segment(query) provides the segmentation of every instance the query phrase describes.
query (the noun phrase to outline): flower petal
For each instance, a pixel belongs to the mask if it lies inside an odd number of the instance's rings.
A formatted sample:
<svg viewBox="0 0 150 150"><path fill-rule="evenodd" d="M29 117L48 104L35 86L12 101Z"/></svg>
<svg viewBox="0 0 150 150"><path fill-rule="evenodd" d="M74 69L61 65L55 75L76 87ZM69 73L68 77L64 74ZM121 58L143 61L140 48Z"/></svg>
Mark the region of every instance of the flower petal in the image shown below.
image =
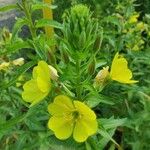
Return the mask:
<svg viewBox="0 0 150 150"><path fill-rule="evenodd" d="M50 73L48 65L45 61L39 61L38 66L34 67L33 70L33 78L36 79L38 77L42 78L42 80L46 82L47 80L47 82L50 81Z"/></svg>
<svg viewBox="0 0 150 150"><path fill-rule="evenodd" d="M58 95L60 96L55 97L54 102L50 104L49 103L48 110L51 115L56 115L61 116L59 115L64 115L64 113L70 112L74 109L73 104L70 98L66 96L62 95Z"/></svg>
<svg viewBox="0 0 150 150"><path fill-rule="evenodd" d="M59 139L66 139L70 137L73 131L73 122L70 120L65 119L62 117L54 117L54 116L50 118L48 124L49 130L50 128L53 132L54 131L55 136Z"/></svg>
<svg viewBox="0 0 150 150"><path fill-rule="evenodd" d="M75 127L73 133L73 138L78 142L82 142L86 141L87 138L95 133L96 133L98 126L97 121L95 120L91 120L84 118L80 118L82 119L78 119L76 122Z"/></svg>
<svg viewBox="0 0 150 150"><path fill-rule="evenodd" d="M74 101L75 108L78 110L81 115L85 116L89 119L91 120L95 120L96 119L96 115L95 115L94 111L93 111L87 106L83 103L79 101Z"/></svg>
<svg viewBox="0 0 150 150"><path fill-rule="evenodd" d="M34 102L35 105L37 103L44 98L48 93L44 93L41 91L39 89L37 85L37 84L36 80L32 80L34 79L28 81L24 84L23 88L24 90L22 94L22 98L27 102L31 102L30 103Z"/></svg>
<svg viewBox="0 0 150 150"><path fill-rule="evenodd" d="M111 68L110 76L112 79L121 83L135 83L139 81L131 80L130 80L132 77L132 72L129 68L128 70L128 63L126 59L122 57L120 57L119 53L116 53L116 55L114 57Z"/></svg>
<svg viewBox="0 0 150 150"><path fill-rule="evenodd" d="M37 79L37 83L38 87L42 92L46 92L50 91L51 87L50 81L48 82L44 81L41 77L38 76Z"/></svg>

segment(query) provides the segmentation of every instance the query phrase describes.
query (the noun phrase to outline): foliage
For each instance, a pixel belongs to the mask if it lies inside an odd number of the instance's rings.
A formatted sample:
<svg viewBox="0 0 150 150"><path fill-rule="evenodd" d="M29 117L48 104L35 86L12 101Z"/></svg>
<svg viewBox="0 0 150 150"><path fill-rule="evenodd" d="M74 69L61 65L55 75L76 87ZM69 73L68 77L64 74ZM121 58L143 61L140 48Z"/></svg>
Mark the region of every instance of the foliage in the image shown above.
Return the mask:
<svg viewBox="0 0 150 150"><path fill-rule="evenodd" d="M48 5L39 0L21 0L12 5L5 6L0 8L0 12L16 9L23 15L17 19L11 32L6 27L0 30L0 91L0 149L27 149L56 150L60 149L65 150L99 150L108 149L113 150L118 149L145 150L149 150L150 132L150 76L149 72L150 68L150 20L150 14L145 14L145 10L141 7L144 3L133 0L112 0L108 1L90 0L75 0L59 1L55 0L54 5ZM69 112L75 116L73 122L75 126L80 116L85 115L82 119L88 118L88 109L92 113L97 116L98 129L95 134L89 134L83 142L78 143L71 137L64 140L55 137L55 125L52 130L48 129L48 121L55 116L51 111L61 111L58 109L49 109L52 116L48 113L48 106L56 106L56 101L52 101L59 95L64 95L72 100L73 114L70 108ZM54 17L57 21L42 17L42 13L42 9L52 9L54 13ZM56 33L48 39L44 30L48 27L54 28ZM21 35L24 26L30 31L26 37ZM80 112L77 116L77 106L74 105L78 102L87 109L79 107ZM63 119L68 109L65 107L65 113L56 117ZM59 103L59 108L63 108L66 100L62 99L64 103ZM38 97L46 89L46 94L42 98ZM133 84L125 84L135 80L140 82ZM35 101L35 105L30 105L31 101ZM28 100L22 95L27 91L26 96ZM119 82L121 78L124 82ZM26 86L33 81L30 86ZM107 66L111 66L110 70ZM32 75L32 68L33 70L33 78ZM133 80L130 80L132 76Z"/></svg>

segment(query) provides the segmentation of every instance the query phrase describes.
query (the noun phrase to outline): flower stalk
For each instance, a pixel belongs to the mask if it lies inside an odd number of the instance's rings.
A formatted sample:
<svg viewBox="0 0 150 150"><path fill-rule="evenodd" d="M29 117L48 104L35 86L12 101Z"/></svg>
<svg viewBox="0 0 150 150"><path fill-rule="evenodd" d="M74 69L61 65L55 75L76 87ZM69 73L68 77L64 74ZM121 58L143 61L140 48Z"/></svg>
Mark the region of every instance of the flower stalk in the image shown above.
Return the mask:
<svg viewBox="0 0 150 150"><path fill-rule="evenodd" d="M43 11L43 18L46 19L52 20L53 18L53 14L52 9L48 8L44 8ZM52 38L54 34L54 29L55 28L51 27L46 26L45 29L46 37L48 38ZM43 0L44 3L50 5L52 4L52 0Z"/></svg>

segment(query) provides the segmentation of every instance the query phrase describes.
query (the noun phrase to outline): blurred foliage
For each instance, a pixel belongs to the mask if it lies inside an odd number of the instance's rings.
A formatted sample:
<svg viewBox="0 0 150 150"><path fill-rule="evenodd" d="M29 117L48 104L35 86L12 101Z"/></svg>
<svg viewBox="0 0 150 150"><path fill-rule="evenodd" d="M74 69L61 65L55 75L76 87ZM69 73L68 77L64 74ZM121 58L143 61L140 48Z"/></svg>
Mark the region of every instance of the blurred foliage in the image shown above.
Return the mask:
<svg viewBox="0 0 150 150"><path fill-rule="evenodd" d="M65 0L54 0L54 6L46 6L54 9L54 17L57 21L45 19L42 18L41 11L44 7L40 1L32 0L22 0L16 5L12 5L0 8L1 13L15 8L24 15L17 19L12 31L11 32L5 28L0 30L0 64L4 63L0 70L0 145L0 149L31 150L37 149L42 150L47 150L49 149L56 150L60 149L65 150L101 150L105 149L114 150L121 147L126 150L149 150L150 132L150 54L150 12L149 10L150 4L149 0L119 0L112 0L108 1L104 0ZM47 123L49 116L47 109L48 103L52 102L53 97L61 93L66 93L70 96L76 98L80 98L96 112L99 125L98 134L88 138L87 142L81 143L77 143L71 138L65 141L61 141L55 138L53 133L47 127ZM22 90L22 86L31 76L31 68L41 59L46 61L57 69L60 76L60 82L53 82L53 91L44 101L32 108L29 108L29 105L23 101L21 96ZM129 85L123 85L114 81L107 85L103 90L99 91L95 90L93 86L94 79L98 72L105 66L110 65L116 52L123 54L127 58L129 68L133 71L134 79L138 80L139 84ZM55 28L55 35L54 39L46 39L43 27L50 26ZM25 64L18 66L13 65L12 61L19 57L25 57ZM19 35L22 31L24 26L30 31L28 35L23 38ZM56 46L56 50L55 55L51 49L50 46Z"/></svg>

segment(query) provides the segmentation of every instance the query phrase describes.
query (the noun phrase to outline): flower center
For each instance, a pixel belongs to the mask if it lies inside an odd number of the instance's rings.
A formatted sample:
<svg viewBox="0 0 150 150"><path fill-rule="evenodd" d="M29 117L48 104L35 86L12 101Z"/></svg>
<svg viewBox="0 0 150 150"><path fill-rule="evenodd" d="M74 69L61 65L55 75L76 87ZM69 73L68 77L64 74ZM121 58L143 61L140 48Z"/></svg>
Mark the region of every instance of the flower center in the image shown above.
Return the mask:
<svg viewBox="0 0 150 150"><path fill-rule="evenodd" d="M80 113L76 110L72 112L72 115L74 119L78 119L78 118L80 115Z"/></svg>

